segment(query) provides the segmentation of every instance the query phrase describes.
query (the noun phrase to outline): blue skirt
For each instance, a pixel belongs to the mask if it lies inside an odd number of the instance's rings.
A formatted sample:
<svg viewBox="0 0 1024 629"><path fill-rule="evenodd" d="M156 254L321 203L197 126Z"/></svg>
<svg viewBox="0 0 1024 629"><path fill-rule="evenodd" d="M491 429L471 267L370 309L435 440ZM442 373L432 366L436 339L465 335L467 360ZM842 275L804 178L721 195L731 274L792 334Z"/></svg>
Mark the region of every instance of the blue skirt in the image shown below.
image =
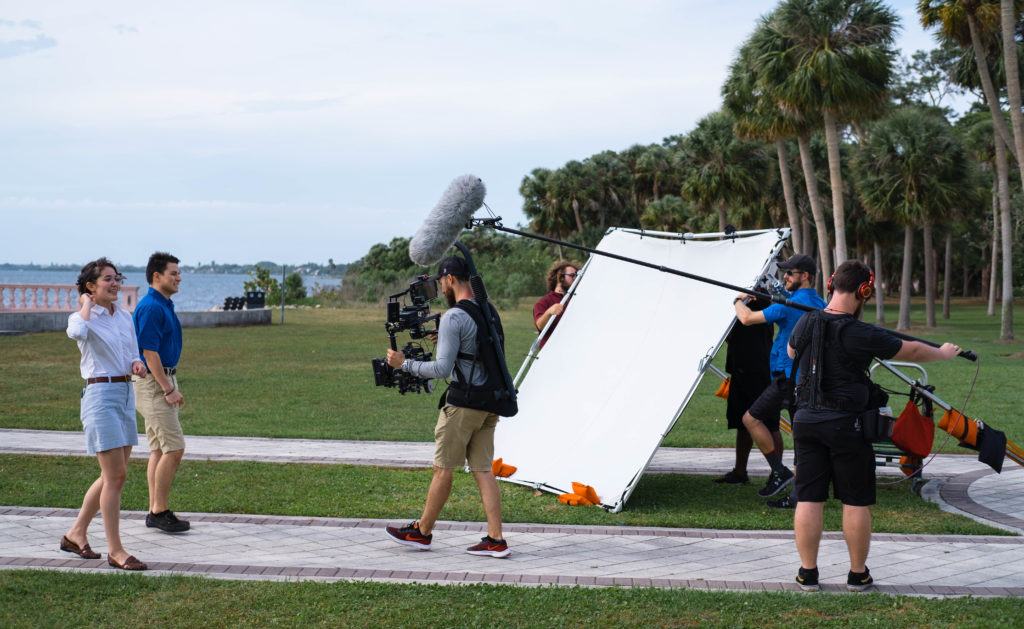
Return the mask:
<svg viewBox="0 0 1024 629"><path fill-rule="evenodd" d="M86 439L87 453L92 454L126 446L134 446L138 444L138 436L136 422L134 388L130 382L94 383L85 387L81 401L81 419Z"/></svg>

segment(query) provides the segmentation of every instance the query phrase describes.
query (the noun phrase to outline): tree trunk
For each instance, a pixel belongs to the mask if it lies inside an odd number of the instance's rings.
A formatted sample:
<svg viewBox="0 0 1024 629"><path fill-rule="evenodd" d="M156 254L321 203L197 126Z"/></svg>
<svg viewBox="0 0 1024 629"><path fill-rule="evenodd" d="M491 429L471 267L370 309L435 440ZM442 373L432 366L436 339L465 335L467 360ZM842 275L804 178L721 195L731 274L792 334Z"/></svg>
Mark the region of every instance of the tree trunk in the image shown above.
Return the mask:
<svg viewBox="0 0 1024 629"><path fill-rule="evenodd" d="M882 250L881 244L876 240L873 245L874 251L873 263L875 275L876 294L875 298L876 304L876 322L883 325L885 321L884 306L884 276Z"/></svg>
<svg viewBox="0 0 1024 629"><path fill-rule="evenodd" d="M1013 140L1014 154L1019 157L1024 155L1024 114L1021 109L1022 101L1015 31L1017 16L1014 0L1001 0L1001 21L1003 41L1004 62L1011 122L1013 131ZM1024 160L1017 159L1017 163L1021 176L1021 182L1024 183Z"/></svg>
<svg viewBox="0 0 1024 629"><path fill-rule="evenodd" d="M992 254L990 266L987 276L988 299L987 316L994 316L995 310L996 290L998 269L999 251L999 225L1000 221L999 202L999 181L994 179L993 186L992 209Z"/></svg>
<svg viewBox="0 0 1024 629"><path fill-rule="evenodd" d="M905 330L910 328L910 304L912 285L913 226L909 224L905 226L900 295L900 300L899 313L897 327L898 330Z"/></svg>
<svg viewBox="0 0 1024 629"><path fill-rule="evenodd" d="M808 255L811 255L815 247L813 240L812 229L813 225L811 220L807 217L806 209L801 208L800 213L801 241L803 249L801 252Z"/></svg>
<svg viewBox="0 0 1024 629"><path fill-rule="evenodd" d="M1014 293L1012 281L1013 277L1013 231L1009 191L1005 190L1005 194L1000 195L1001 216L1002 264L1002 293L1001 316L1001 328L1000 339L1005 341L1014 340L1013 319L1013 301ZM1004 179L1004 186L1008 185ZM1004 167L1004 171L1008 169Z"/></svg>
<svg viewBox="0 0 1024 629"><path fill-rule="evenodd" d="M951 294L952 272L952 233L947 231L945 242L944 264L943 267L944 272L943 293L943 306L942 315L943 319L950 319Z"/></svg>
<svg viewBox="0 0 1024 629"><path fill-rule="evenodd" d="M823 113L830 179L835 240L835 266L841 265L846 259L848 254L845 227L845 214L839 143L838 123L833 113L823 109Z"/></svg>
<svg viewBox="0 0 1024 629"><path fill-rule="evenodd" d="M936 327L935 310L935 299L936 295L935 286L936 274L935 263L935 259L933 247L933 225L930 218L922 221L923 231L924 255L925 277L926 327Z"/></svg>
<svg viewBox="0 0 1024 629"><path fill-rule="evenodd" d="M798 210L789 167L785 141L778 138L775 142L779 164L780 177L782 184L786 208L791 230L791 239L795 253L804 253L799 211Z"/></svg>
<svg viewBox="0 0 1024 629"><path fill-rule="evenodd" d="M727 223L727 218L725 204L721 202L718 206L717 210L719 222L719 231L724 233Z"/></svg>
<svg viewBox="0 0 1024 629"><path fill-rule="evenodd" d="M962 297L968 297L970 274L967 256L963 254L962 258L963 276Z"/></svg>
<svg viewBox="0 0 1024 629"><path fill-rule="evenodd" d="M967 12L967 18L977 70L980 78L984 95L990 110L994 127L997 133L996 144L1001 139L1005 147L1011 151L1017 160L1017 156L1013 140L1007 127L999 103L998 94L994 86L986 61L987 57L982 43L976 18L971 12Z"/></svg>
<svg viewBox="0 0 1024 629"><path fill-rule="evenodd" d="M801 134L798 138L802 168L808 196L814 219L817 237L817 242L819 254L819 268L823 277L830 277L832 273L832 263L826 221L821 203L809 142L809 134Z"/></svg>
<svg viewBox="0 0 1024 629"><path fill-rule="evenodd" d="M575 220L577 227L577 233L582 235L583 229L583 225L581 220L581 216L579 210L579 203L577 199L573 197L571 204L573 211Z"/></svg>

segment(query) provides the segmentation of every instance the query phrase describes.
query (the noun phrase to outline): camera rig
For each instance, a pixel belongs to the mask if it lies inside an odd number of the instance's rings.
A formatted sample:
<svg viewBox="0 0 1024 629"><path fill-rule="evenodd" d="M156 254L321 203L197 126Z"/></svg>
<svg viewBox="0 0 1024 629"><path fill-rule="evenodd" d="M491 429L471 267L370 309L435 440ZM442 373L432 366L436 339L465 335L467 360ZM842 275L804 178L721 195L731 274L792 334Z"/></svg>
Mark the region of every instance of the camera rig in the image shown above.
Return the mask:
<svg viewBox="0 0 1024 629"><path fill-rule="evenodd" d="M433 353L426 351L420 343L413 342L436 334L440 314L429 314L429 301L437 297L437 281L425 274L415 278L410 284L408 289L390 296L386 305L386 321L384 327L388 334L391 349L398 352L397 333L408 331L412 341L407 342L401 350L405 358L420 361L430 361ZM429 393L433 391L433 383L428 379L420 378L402 370L391 367L385 358L376 358L372 361L375 385L398 389L400 394L425 392ZM409 296L408 304L402 303L405 296ZM432 322L433 328L428 327Z"/></svg>

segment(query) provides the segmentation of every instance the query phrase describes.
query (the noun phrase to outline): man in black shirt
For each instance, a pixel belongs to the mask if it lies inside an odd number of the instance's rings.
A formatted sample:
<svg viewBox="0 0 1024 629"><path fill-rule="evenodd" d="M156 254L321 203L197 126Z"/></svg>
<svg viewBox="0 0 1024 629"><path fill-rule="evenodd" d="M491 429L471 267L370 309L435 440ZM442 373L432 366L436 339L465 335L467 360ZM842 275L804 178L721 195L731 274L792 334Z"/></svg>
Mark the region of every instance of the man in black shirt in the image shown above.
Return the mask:
<svg viewBox="0 0 1024 629"><path fill-rule="evenodd" d="M796 479L798 499L794 521L795 538L801 564L796 581L807 591L818 591L817 557L823 525L823 509L831 484L834 497L843 503L843 530L851 561L847 585L851 591L863 591L872 585L872 579L865 564L869 549L871 533L871 505L875 503L875 470L873 448L863 437L860 415L869 408L870 382L867 369L874 359L893 359L923 362L954 358L961 349L948 342L938 349L917 341L904 341L885 330L859 321L864 305L874 293L874 277L870 268L855 259L840 264L829 282L830 301L824 310L807 313L797 324L789 340L788 354L798 359L799 375L796 388L797 406L793 427L795 453L800 462L800 472Z"/></svg>

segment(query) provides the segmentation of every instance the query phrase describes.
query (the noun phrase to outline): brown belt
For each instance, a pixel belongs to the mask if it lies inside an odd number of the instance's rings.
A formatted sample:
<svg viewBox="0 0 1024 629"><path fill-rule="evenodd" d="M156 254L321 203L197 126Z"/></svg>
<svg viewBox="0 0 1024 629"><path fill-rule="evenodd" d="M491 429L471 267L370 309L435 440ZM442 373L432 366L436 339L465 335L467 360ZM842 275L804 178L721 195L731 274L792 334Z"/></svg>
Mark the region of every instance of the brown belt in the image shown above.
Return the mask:
<svg viewBox="0 0 1024 629"><path fill-rule="evenodd" d="M87 385L99 383L130 382L132 377L133 376L128 375L123 376L103 377L95 377L86 379Z"/></svg>

